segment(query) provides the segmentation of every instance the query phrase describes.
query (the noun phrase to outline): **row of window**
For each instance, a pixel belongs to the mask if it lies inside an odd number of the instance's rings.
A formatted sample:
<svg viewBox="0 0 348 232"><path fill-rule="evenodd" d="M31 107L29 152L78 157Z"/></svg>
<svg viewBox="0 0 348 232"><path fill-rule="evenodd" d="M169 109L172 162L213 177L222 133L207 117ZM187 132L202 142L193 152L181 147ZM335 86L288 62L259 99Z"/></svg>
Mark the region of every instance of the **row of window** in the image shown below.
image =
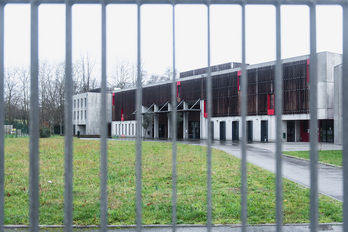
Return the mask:
<svg viewBox="0 0 348 232"><path fill-rule="evenodd" d="M83 115L83 111L79 112L81 111L74 111L74 120L75 120L78 119L76 120L82 119L80 120L85 119L86 119L87 115L86 110L85 110ZM77 115L77 119L76 117Z"/></svg>
<svg viewBox="0 0 348 232"><path fill-rule="evenodd" d="M121 125L117 124L115 126L115 134L117 135L134 136L135 136L135 124L131 123L127 124L119 124Z"/></svg>
<svg viewBox="0 0 348 232"><path fill-rule="evenodd" d="M77 99L77 102L75 98L74 103L74 108L76 108L76 102L77 104L77 108L79 108L81 103L81 107L87 107L87 100L85 97L83 102L83 98L80 99Z"/></svg>

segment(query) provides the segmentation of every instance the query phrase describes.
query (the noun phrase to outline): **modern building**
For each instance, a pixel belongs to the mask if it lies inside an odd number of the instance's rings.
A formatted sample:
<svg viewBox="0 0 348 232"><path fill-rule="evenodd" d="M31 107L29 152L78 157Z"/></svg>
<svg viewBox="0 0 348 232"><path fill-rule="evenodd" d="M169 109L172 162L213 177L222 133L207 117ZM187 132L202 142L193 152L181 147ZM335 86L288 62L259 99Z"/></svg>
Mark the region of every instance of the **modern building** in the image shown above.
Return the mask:
<svg viewBox="0 0 348 232"><path fill-rule="evenodd" d="M309 55L282 60L283 68L283 96L282 137L284 141L292 142L299 141L309 141L309 96L310 88ZM213 128L212 138L216 140L239 140L241 136L241 115L240 111L241 93L240 83L242 78L240 64L236 63L228 63L211 67L213 102L213 111L211 121ZM274 109L275 101L274 97L275 61L247 66L247 89L248 93L247 114L247 141L275 141L276 137L275 133L276 121ZM182 119L178 124L178 138L189 139L207 139L208 124L206 106L206 86L207 68L202 68L181 73L177 83L177 111ZM342 63L342 56L335 53L323 52L318 54L318 128L318 140L324 142L334 142L335 83L334 68ZM142 113L151 113L153 117L153 124L145 133L147 137L160 138L169 138L171 133L170 122L170 115L172 110L171 101L171 81L143 87ZM136 136L135 106L135 95L136 89L126 89L113 92L112 123L112 135Z"/></svg>
<svg viewBox="0 0 348 232"><path fill-rule="evenodd" d="M80 134L81 135L100 135L101 131L100 132L101 120L101 100L102 102L101 96L100 89L95 89L85 93L77 94L73 96L73 125L74 135ZM109 131L109 136L111 133L111 93L107 93L107 119Z"/></svg>

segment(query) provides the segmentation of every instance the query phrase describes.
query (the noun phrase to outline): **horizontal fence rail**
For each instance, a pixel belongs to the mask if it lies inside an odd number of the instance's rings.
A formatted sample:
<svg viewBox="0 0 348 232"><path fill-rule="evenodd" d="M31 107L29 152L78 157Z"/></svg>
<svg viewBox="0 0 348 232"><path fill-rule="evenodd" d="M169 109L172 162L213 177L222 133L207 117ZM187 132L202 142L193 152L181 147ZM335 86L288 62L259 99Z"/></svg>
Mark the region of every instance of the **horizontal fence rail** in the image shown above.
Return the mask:
<svg viewBox="0 0 348 232"><path fill-rule="evenodd" d="M280 1L274 0L177 0L173 1L167 0L168 1L162 0L140 0L142 1L134 0L108 0L104 2L107 4L207 4L205 5L214 4L233 4L240 5L244 4L261 5L275 5L279 4L286 5L310 5L314 3L317 5L344 5L348 3L348 0L315 0L317 1L309 0L278 0ZM100 4L101 1L95 0L73 0L69 2L72 4ZM42 4L65 4L65 0L40 0L39 3ZM12 3L21 4L30 3L30 0L3 0L4 4Z"/></svg>
<svg viewBox="0 0 348 232"><path fill-rule="evenodd" d="M274 5L276 12L276 65L275 69L276 119L276 211L277 231L283 231L283 204L282 161L281 115L283 111L283 100L282 93L283 85L281 55L281 5L308 5L310 10L310 71L311 75L310 88L310 127L311 141L310 145L311 201L310 211L311 231L318 231L318 150L317 133L318 127L317 104L317 70L316 5L342 5L343 12L343 89L348 89L348 57L348 0L224 0L111 0L1 0L0 7L0 128L4 127L4 9L7 4L31 4L31 78L30 127L30 232L39 231L39 118L36 114L39 110L38 99L38 67L39 63L38 50L39 45L38 36L38 8L40 4L66 4L66 64L65 68L66 78L65 88L66 92L65 113L65 125L66 131L72 131L72 39L72 5L77 4L100 4L102 21L101 38L101 56L102 98L101 143L100 147L101 159L101 180L100 199L101 231L108 231L107 192L107 145L106 72L106 57L107 52L106 39L106 5L111 4L137 4L137 47L138 51L137 58L138 68L137 72L136 111L137 130L136 145L136 228L138 232L142 231L142 202L141 198L142 190L142 132L142 112L141 38L141 4L173 4L172 34L173 38L173 71L176 67L175 20L175 5L180 4L202 4L207 5L207 48L208 54L207 95L208 122L212 119L212 80L210 65L210 5L217 4L236 4L241 6L242 12L242 82L241 86L242 94L241 114L242 118L241 175L241 208L242 231L247 231L247 151L246 147L247 88L246 45L246 5L252 4L263 5ZM71 133L65 133L65 140L65 231L73 231L73 146ZM177 178L177 159L176 138L177 132L176 103L176 75L174 71L171 88L173 115L171 120L172 146L172 230L176 231L177 216L176 212L177 206L176 182ZM348 122L348 107L343 107L343 181L344 179L343 219L348 219ZM211 178L212 156L212 125L209 123L208 130L207 153L207 231L212 231L212 191ZM0 232L4 231L4 130L0 129ZM348 91L343 91L343 106L348 106ZM348 224L344 221L343 227L345 232L348 232Z"/></svg>

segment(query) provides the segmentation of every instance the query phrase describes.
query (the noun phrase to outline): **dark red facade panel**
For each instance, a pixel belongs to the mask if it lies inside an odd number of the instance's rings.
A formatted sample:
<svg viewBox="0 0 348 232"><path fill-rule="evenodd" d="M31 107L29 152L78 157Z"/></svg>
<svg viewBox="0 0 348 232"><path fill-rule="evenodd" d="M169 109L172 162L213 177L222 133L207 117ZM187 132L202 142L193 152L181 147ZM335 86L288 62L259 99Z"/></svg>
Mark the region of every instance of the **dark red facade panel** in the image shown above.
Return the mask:
<svg viewBox="0 0 348 232"><path fill-rule="evenodd" d="M309 59L283 64L283 114L305 114L309 113ZM248 106L248 115L274 115L274 93L275 69L274 65L271 65L252 69L248 69L247 82ZM240 104L241 98L240 83L241 71L235 71L233 72L212 76L213 110L212 117L240 116ZM206 77L199 77L199 78L187 80L183 79L177 83L177 98L190 104L194 104L198 100L204 100L204 117L207 117L206 101ZM113 120L117 121L126 120L135 120L135 98L136 90L127 90L113 94ZM147 87L143 87L143 106L148 107L154 104L162 106L171 101L171 83L165 83L165 84Z"/></svg>

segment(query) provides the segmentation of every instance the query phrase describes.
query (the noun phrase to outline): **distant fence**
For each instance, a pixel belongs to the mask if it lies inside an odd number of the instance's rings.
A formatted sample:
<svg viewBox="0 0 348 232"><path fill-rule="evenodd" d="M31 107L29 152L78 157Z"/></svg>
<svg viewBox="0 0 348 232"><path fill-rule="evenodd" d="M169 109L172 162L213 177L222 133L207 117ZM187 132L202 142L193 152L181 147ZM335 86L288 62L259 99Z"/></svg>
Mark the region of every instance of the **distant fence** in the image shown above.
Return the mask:
<svg viewBox="0 0 348 232"><path fill-rule="evenodd" d="M348 0L176 0L98 0L1 0L0 6L0 103L4 102L4 9L6 4L11 3L31 4L31 86L30 119L30 231L39 231L39 119L36 114L39 110L38 67L39 62L38 43L38 8L40 4L66 4L66 78L65 90L66 94L65 123L65 131L73 132L72 120L72 4L101 4L102 27L101 34L102 42L101 46L102 56L102 85L101 156L101 193L100 197L101 217L101 231L107 231L108 216L107 211L107 141L106 98L106 4L134 4L138 6L137 16L138 24L138 39L137 43L138 51L138 83L136 95L137 109L137 131L141 131L141 111L142 93L140 19L142 4L173 4L173 70L175 70L175 4L206 4L208 17L207 30L208 71L207 82L207 104L208 120L211 121L212 109L212 86L210 64L210 4L236 4L241 6L242 14L242 62L241 66L242 74L242 98L241 102L242 126L241 192L242 218L242 231L247 231L247 180L246 149L247 81L246 54L246 4L266 4L275 6L276 12L276 46L275 90L282 90L281 39L281 6L290 4L307 5L310 11L310 72L311 76L310 87L310 127L311 187L310 194L311 202L310 211L311 231L318 231L318 153L317 148L318 144L316 136L317 132L317 68L316 5L340 5L343 9L343 78L343 89L348 89ZM276 211L277 231L282 231L283 222L282 163L281 129L282 91L276 91L275 101L277 126L276 131ZM73 213L73 190L72 179L73 160L72 133L66 133L65 141L65 231L72 231ZM348 164L348 91L343 91L343 123L343 139L344 201L343 205L344 231L348 232ZM142 228L141 182L142 170L141 158L142 154L142 135L138 132L136 146L136 230L141 232ZM211 151L211 138L212 128L210 123L208 131L207 160L207 231L211 231L212 226ZM0 231L4 231L4 130L0 131ZM172 134L173 142L173 162L172 225L173 231L176 231L176 189L176 126L173 126ZM173 108L176 112L176 90L175 75L173 75L172 94ZM0 128L4 126L4 104L0 104ZM172 125L176 124L175 111L172 120Z"/></svg>

